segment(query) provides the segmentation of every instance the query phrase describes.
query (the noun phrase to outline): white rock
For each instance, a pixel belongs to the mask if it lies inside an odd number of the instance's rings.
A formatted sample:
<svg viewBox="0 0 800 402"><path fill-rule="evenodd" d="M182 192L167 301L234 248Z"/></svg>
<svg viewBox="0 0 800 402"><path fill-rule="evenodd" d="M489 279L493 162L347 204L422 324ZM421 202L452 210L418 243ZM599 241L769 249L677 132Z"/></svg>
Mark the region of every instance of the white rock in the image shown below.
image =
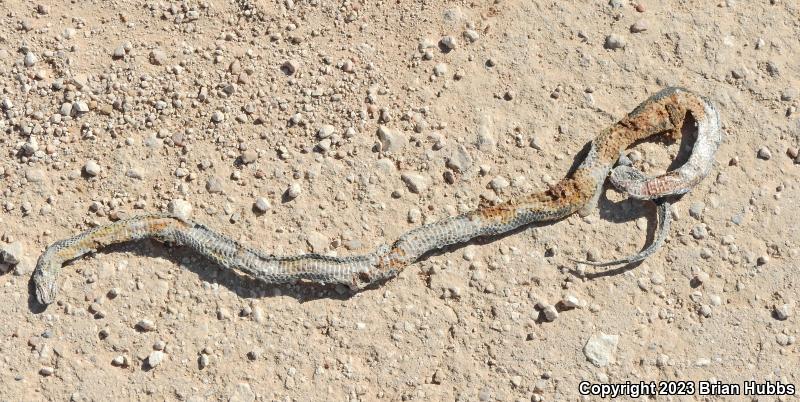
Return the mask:
<svg viewBox="0 0 800 402"><path fill-rule="evenodd" d="M604 46L605 48L614 50L619 49L625 48L627 44L625 37L615 34L611 34L606 37Z"/></svg>
<svg viewBox="0 0 800 402"><path fill-rule="evenodd" d="M297 183L292 183L288 188L285 193L288 199L292 200L296 198L301 195L302 191L302 187Z"/></svg>
<svg viewBox="0 0 800 402"><path fill-rule="evenodd" d="M317 133L317 134L320 139L324 139L329 137L335 133L335 127L331 125L327 124L325 124L320 127Z"/></svg>
<svg viewBox="0 0 800 402"><path fill-rule="evenodd" d="M259 212L263 213L268 211L271 207L269 200L263 197L259 197L255 200L254 204L254 208Z"/></svg>
<svg viewBox="0 0 800 402"><path fill-rule="evenodd" d="M429 184L429 180L425 177L419 174L413 173L405 173L401 175L401 180L406 184L408 188L412 193L419 194L423 192L427 189Z"/></svg>
<svg viewBox="0 0 800 402"><path fill-rule="evenodd" d="M510 184L508 180L501 176L497 176L491 180L488 186L496 192L500 192L504 189L508 187Z"/></svg>
<svg viewBox="0 0 800 402"><path fill-rule="evenodd" d="M406 140L404 136L400 134L398 134L384 126L379 126L377 133L381 146L381 151L390 153L399 151L406 145Z"/></svg>
<svg viewBox="0 0 800 402"><path fill-rule="evenodd" d="M92 160L87 160L83 168L84 172L88 175L93 177L97 176L101 173L102 169L101 167L96 161Z"/></svg>
<svg viewBox="0 0 800 402"><path fill-rule="evenodd" d="M11 266L19 264L22 260L24 253L24 249L22 245L18 240L12 243L0 245L0 262Z"/></svg>
<svg viewBox="0 0 800 402"><path fill-rule="evenodd" d="M584 354L589 361L599 367L604 367L615 361L615 354L619 339L619 335L609 335L602 333L592 335L586 343L583 349Z"/></svg>
<svg viewBox="0 0 800 402"><path fill-rule="evenodd" d="M38 57L32 52L27 52L24 57L24 65L27 67L33 67L38 61Z"/></svg>
<svg viewBox="0 0 800 402"><path fill-rule="evenodd" d="M158 350L151 352L147 359L148 366L152 368L154 368L158 366L163 360L166 356L164 352Z"/></svg>
<svg viewBox="0 0 800 402"><path fill-rule="evenodd" d="M168 207L168 212L173 216L179 219L183 220L187 220L191 218L193 208L190 202L182 199L174 199L169 202Z"/></svg>

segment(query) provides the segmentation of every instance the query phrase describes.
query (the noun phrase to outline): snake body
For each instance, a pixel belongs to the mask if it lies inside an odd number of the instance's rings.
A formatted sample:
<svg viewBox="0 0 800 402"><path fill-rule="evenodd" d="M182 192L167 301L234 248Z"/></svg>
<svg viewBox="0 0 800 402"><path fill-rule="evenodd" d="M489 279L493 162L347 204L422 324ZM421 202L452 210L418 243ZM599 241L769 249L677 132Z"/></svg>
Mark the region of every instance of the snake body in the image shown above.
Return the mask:
<svg viewBox="0 0 800 402"><path fill-rule="evenodd" d="M169 215L142 215L94 228L73 237L58 241L47 247L38 260L33 276L37 300L44 305L55 301L58 290L57 277L64 263L112 244L148 238L181 244L229 269L238 270L269 284L292 283L302 279L328 284L343 284L357 290L396 276L401 270L430 251L484 236L499 235L532 223L558 220L577 212L585 216L595 208L606 178L624 150L636 142L660 134L679 135L688 113L697 123L698 138L687 163L677 170L650 179L631 167L618 166L611 175L614 184L633 197L658 200L665 196L687 192L708 174L721 139L718 112L710 101L685 89L671 87L662 90L650 97L624 118L601 132L592 142L585 159L571 174L546 190L494 205L483 204L474 210L410 230L390 245L384 245L365 255L338 257L310 254L291 256L274 256L246 246L201 224ZM660 245L669 229L665 203L661 202L659 208L661 227L654 244L636 255L612 263L638 261L653 253Z"/></svg>

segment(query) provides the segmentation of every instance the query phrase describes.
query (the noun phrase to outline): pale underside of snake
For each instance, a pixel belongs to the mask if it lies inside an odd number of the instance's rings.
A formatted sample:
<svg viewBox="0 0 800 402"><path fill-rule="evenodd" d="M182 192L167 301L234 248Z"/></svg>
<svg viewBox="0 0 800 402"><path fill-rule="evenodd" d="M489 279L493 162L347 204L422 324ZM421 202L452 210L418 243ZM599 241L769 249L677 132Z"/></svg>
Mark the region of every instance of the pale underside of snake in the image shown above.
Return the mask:
<svg viewBox="0 0 800 402"><path fill-rule="evenodd" d="M595 208L606 178L624 151L638 141L658 135L678 137L688 115L696 121L697 137L688 161L679 168L660 176L649 178L634 168L619 165L611 175L612 182L622 191L635 198L655 200L659 206L659 224L653 244L635 255L607 263L589 263L596 265L605 265L636 262L646 258L659 248L669 230L669 215L664 197L686 193L709 173L721 138L719 115L712 103L704 98L682 88L666 88L650 97L624 118L604 130L594 139L584 160L572 173L547 190L507 201L497 205L482 205L474 210L410 230L390 245L384 245L366 255L337 257L314 254L291 256L276 256L250 248L201 224L167 215L146 215L134 217L91 229L76 236L58 241L47 247L39 259L33 275L36 297L41 304L54 303L58 290L57 276L65 263L113 244L149 238L182 245L228 269L240 271L268 284L283 284L306 280L327 284L343 284L357 290L394 277L405 267L415 262L428 252L469 241L474 238L504 234L525 225L558 220L577 212L585 216Z"/></svg>

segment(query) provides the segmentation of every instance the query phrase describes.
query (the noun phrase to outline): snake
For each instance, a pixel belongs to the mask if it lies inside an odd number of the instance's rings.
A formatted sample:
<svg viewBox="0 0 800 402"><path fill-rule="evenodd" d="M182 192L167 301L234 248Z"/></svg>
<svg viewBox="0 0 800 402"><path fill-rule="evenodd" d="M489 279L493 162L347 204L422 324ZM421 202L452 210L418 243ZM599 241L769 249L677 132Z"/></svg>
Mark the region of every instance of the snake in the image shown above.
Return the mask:
<svg viewBox="0 0 800 402"><path fill-rule="evenodd" d="M656 252L670 228L666 197L684 194L708 175L721 140L720 115L711 101L686 89L670 86L652 95L623 118L600 132L591 142L588 152L577 168L547 189L496 203L481 201L476 209L417 227L403 234L391 244L383 244L367 254L348 256L332 256L312 253L290 256L278 256L249 247L200 223L169 213L139 215L92 228L75 236L57 241L46 247L38 260L32 276L35 294L39 303L46 305L55 302L59 288L59 274L65 264L113 244L146 239L181 245L227 269L239 271L269 285L290 284L302 281L345 285L355 291L379 284L397 276L403 269L421 259L427 253L482 237L503 235L533 223L558 221L575 213L586 216L595 209L607 178L621 191L633 198L652 200L658 204L659 228L654 242L636 255L606 263L586 262L597 265L639 261ZM649 177L635 168L623 165L615 166L625 150L643 140L658 136L679 137L688 115L694 119L698 132L690 156L682 166L659 176Z"/></svg>

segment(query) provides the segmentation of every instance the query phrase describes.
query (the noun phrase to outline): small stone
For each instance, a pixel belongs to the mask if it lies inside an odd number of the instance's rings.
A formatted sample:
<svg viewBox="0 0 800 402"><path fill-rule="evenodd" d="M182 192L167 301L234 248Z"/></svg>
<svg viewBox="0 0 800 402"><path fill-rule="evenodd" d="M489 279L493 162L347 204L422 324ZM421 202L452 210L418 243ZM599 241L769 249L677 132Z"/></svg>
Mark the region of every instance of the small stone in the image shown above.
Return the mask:
<svg viewBox="0 0 800 402"><path fill-rule="evenodd" d="M190 202L182 199L174 199L169 202L168 207L168 211L172 216L184 221L188 221L191 217L193 208Z"/></svg>
<svg viewBox="0 0 800 402"><path fill-rule="evenodd" d="M407 186L410 192L417 194L419 194L423 192L427 189L429 184L429 180L425 177L419 174L413 173L405 173L401 175L401 179Z"/></svg>
<svg viewBox="0 0 800 402"><path fill-rule="evenodd" d="M775 305L773 308L773 317L778 320L783 321L788 319L792 314L792 307L788 304L784 304L780 305Z"/></svg>
<svg viewBox="0 0 800 402"><path fill-rule="evenodd" d="M255 200L254 205L254 207L257 212L264 213L268 211L271 207L270 201L263 197L259 197Z"/></svg>
<svg viewBox="0 0 800 402"><path fill-rule="evenodd" d="M84 172L89 176L93 177L97 176L101 173L102 167L93 160L87 160L83 168Z"/></svg>
<svg viewBox="0 0 800 402"><path fill-rule="evenodd" d="M281 71L282 71L287 75L291 75L295 74L298 70L299 69L299 65L296 61L292 60L289 60L284 62L281 66Z"/></svg>
<svg viewBox="0 0 800 402"><path fill-rule="evenodd" d="M698 312L700 315L707 318L711 316L712 312L711 306L704 304L699 307Z"/></svg>
<svg viewBox="0 0 800 402"><path fill-rule="evenodd" d="M153 345L153 349L157 351L162 351L165 349L166 345L166 343L162 340L156 340Z"/></svg>
<svg viewBox="0 0 800 402"><path fill-rule="evenodd" d="M646 31L648 29L649 25L646 20L642 19L641 19L637 21L632 25L631 24L630 31L633 33L638 33Z"/></svg>
<svg viewBox="0 0 800 402"><path fill-rule="evenodd" d="M150 368L154 368L158 366L163 360L166 356L164 352L159 350L156 350L149 354L148 358L147 359L147 363Z"/></svg>
<svg viewBox="0 0 800 402"><path fill-rule="evenodd" d="M224 192L223 188L222 179L218 176L214 175L209 178L206 183L206 189L209 193L214 194L220 194Z"/></svg>
<svg viewBox="0 0 800 402"><path fill-rule="evenodd" d="M590 362L599 367L604 367L615 361L615 355L620 336L614 335L609 335L602 333L597 333L599 334L592 335L586 343L583 349L584 354Z"/></svg>
<svg viewBox="0 0 800 402"><path fill-rule="evenodd" d="M458 44L456 38L448 35L441 38L440 42L439 42L443 50L447 52L451 51L457 48Z"/></svg>
<svg viewBox="0 0 800 402"><path fill-rule="evenodd" d="M115 59L123 59L126 54L125 48L122 46L118 46L113 50L112 54L112 58Z"/></svg>
<svg viewBox="0 0 800 402"><path fill-rule="evenodd" d="M470 29L468 29L463 32L463 36L468 42L472 43L476 42L479 38L480 36L478 32L474 30Z"/></svg>
<svg viewBox="0 0 800 402"><path fill-rule="evenodd" d="M764 146L763 146L758 150L757 154L758 158L765 160L769 160L772 157L771 152L768 147Z"/></svg>
<svg viewBox="0 0 800 402"><path fill-rule="evenodd" d="M330 137L335 133L335 129L333 125L325 124L321 126L320 127L317 133L318 138L323 139L329 138Z"/></svg>
<svg viewBox="0 0 800 402"><path fill-rule="evenodd" d="M137 328L141 330L147 332L152 331L155 329L155 325L152 320L146 319L141 319L136 325Z"/></svg>
<svg viewBox="0 0 800 402"><path fill-rule="evenodd" d="M770 260L770 257L767 255L762 255L757 258L756 263L758 266L762 266L768 264Z"/></svg>
<svg viewBox="0 0 800 402"><path fill-rule="evenodd" d="M463 145L459 145L457 149L452 152L450 156L446 160L446 166L456 172L461 173L465 172L472 166L473 162L467 150Z"/></svg>
<svg viewBox="0 0 800 402"><path fill-rule="evenodd" d="M435 65L434 70L434 74L439 77L446 75L448 71L448 67L446 63L439 63Z"/></svg>
<svg viewBox="0 0 800 402"><path fill-rule="evenodd" d="M206 354L201 354L198 359L198 368L203 369L209 365L210 361L209 356Z"/></svg>
<svg viewBox="0 0 800 402"><path fill-rule="evenodd" d="M547 304L543 307L542 312L546 321L551 322L555 321L558 318L559 314L555 306Z"/></svg>
<svg viewBox="0 0 800 402"><path fill-rule="evenodd" d="M302 191L302 187L297 183L292 183L287 189L285 193L286 197L291 200L295 199L301 195Z"/></svg>
<svg viewBox="0 0 800 402"><path fill-rule="evenodd" d="M32 52L27 52L24 57L24 65L27 67L33 67L38 61L38 57Z"/></svg>
<svg viewBox="0 0 800 402"><path fill-rule="evenodd" d="M491 180L489 184L489 187L496 192L500 192L509 186L510 184L508 180L501 176L497 176Z"/></svg>
<svg viewBox="0 0 800 402"><path fill-rule="evenodd" d="M241 153L240 158L243 164L250 164L254 162L258 159L258 154L255 150L251 149L246 149Z"/></svg>
<svg viewBox="0 0 800 402"><path fill-rule="evenodd" d="M55 370L53 367L46 366L41 368L40 367L39 373L40 375L45 376L50 376L54 374Z"/></svg>
<svg viewBox="0 0 800 402"><path fill-rule="evenodd" d="M794 88L786 88L786 89L782 91L780 97L782 101L791 101L798 97L798 91Z"/></svg>
<svg viewBox="0 0 800 402"><path fill-rule="evenodd" d="M406 139L403 135L395 133L394 131L389 129L385 126L380 125L377 132L378 138L381 144L381 151L391 153L398 152L404 147L406 143Z"/></svg>
<svg viewBox="0 0 800 402"><path fill-rule="evenodd" d="M561 301L561 305L566 308L580 308L581 304L579 300L576 295L568 294L570 295L565 295L563 299Z"/></svg>
<svg viewBox="0 0 800 402"><path fill-rule="evenodd" d="M13 108L13 102L8 98L3 98L2 102L0 103L0 107L4 110L9 110Z"/></svg>
<svg viewBox="0 0 800 402"><path fill-rule="evenodd" d="M217 319L222 320L230 320L232 316L229 310L223 307L219 307L221 308L218 308L216 313L217 315Z"/></svg>
<svg viewBox="0 0 800 402"><path fill-rule="evenodd" d="M691 216L696 219L699 220L701 219L704 211L705 205L702 201L696 201L691 204L689 211L690 216Z"/></svg>
<svg viewBox="0 0 800 402"><path fill-rule="evenodd" d="M72 115L79 116L89 112L89 108L87 103L83 101L77 101L72 104L71 113Z"/></svg>
<svg viewBox="0 0 800 402"><path fill-rule="evenodd" d="M789 158L793 159L797 159L800 154L800 150L798 150L798 148L793 146L789 146L787 149L786 153Z"/></svg>
<svg viewBox="0 0 800 402"><path fill-rule="evenodd" d="M635 5L634 8L637 12L642 13L646 11L644 4L639 3Z"/></svg>
<svg viewBox="0 0 800 402"><path fill-rule="evenodd" d="M222 111L217 110L212 113L211 117L211 121L215 123L219 123L223 121L224 121L225 117L224 113L220 112Z"/></svg>
<svg viewBox="0 0 800 402"><path fill-rule="evenodd" d="M23 260L24 256L24 249L22 243L18 241L14 241L13 243L0 245L0 262L7 265L12 266L19 264Z"/></svg>
<svg viewBox="0 0 800 402"><path fill-rule="evenodd" d="M625 37L615 34L611 34L606 37L604 45L606 49L613 49L611 50L621 49L625 48L627 44Z"/></svg>
<svg viewBox="0 0 800 402"><path fill-rule="evenodd" d="M163 51L158 49L155 49L150 52L149 57L149 62L154 65L160 66L165 64L167 60L167 56L166 55Z"/></svg>
<svg viewBox="0 0 800 402"><path fill-rule="evenodd" d="M111 362L112 365L118 367L124 367L128 365L128 360L126 356L122 355L117 355L119 356L114 357Z"/></svg>

